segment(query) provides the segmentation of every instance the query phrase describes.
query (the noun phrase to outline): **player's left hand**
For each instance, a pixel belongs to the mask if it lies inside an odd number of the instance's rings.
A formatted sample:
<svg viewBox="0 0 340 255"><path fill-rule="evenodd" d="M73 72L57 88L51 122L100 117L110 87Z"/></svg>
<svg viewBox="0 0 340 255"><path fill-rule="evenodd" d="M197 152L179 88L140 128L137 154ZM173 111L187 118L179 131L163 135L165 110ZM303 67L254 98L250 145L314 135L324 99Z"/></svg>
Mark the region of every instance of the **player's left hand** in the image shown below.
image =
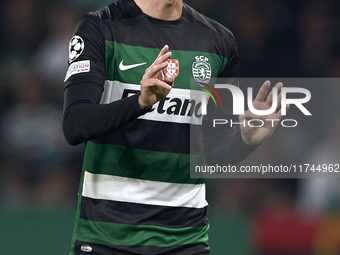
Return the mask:
<svg viewBox="0 0 340 255"><path fill-rule="evenodd" d="M245 125L241 124L240 126L241 130L241 135L243 139L247 144L252 145L259 145L271 136L278 124L280 119L282 118L281 109L279 111L278 109L281 105L281 90L284 85L280 82L275 85L275 88L277 88L278 93L278 100L277 109L272 114L268 115L255 115L248 109L244 114L239 116L240 123L246 123ZM258 110L267 110L271 108L273 100L273 92L271 91L266 99L271 83L269 81L264 82L257 95L253 103L254 108ZM252 127L248 125L248 121L254 119L262 120L264 122L258 121L259 123L252 121L252 126L261 126L263 122L265 124L261 127ZM290 106L287 105L287 112Z"/></svg>

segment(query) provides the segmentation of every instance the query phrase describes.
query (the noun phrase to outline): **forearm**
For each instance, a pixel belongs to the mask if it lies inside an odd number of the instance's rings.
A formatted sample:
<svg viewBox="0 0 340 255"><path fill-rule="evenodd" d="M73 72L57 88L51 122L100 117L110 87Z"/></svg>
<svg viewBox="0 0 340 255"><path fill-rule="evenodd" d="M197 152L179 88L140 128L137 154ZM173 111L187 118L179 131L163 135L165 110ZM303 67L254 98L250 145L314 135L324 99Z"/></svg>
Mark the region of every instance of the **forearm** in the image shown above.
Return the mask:
<svg viewBox="0 0 340 255"><path fill-rule="evenodd" d="M204 150L206 162L209 165L217 164L224 165L235 165L249 156L258 146L250 146L245 143L242 138L239 129L234 129L232 130L227 130L224 132L217 133L205 138L204 143Z"/></svg>
<svg viewBox="0 0 340 255"><path fill-rule="evenodd" d="M107 104L98 104L99 99L95 99L98 93L96 87L90 95L88 90L86 95L82 95L80 100L79 91L76 87L71 86L65 90L65 99L63 119L63 123L62 123L64 135L67 141L72 145L76 145L80 143L95 139L114 131L125 126L129 123L145 113L140 107L138 103L138 98L139 94ZM81 93L85 94L84 90L83 88Z"/></svg>
<svg viewBox="0 0 340 255"><path fill-rule="evenodd" d="M207 164L213 164L234 165L248 157L258 146L251 146L245 143L241 136L240 125L242 125L239 120L239 116L233 114L233 98L231 92L228 90L223 90L219 89L218 92L224 104L216 107L210 99L208 105L208 113L206 117L203 121L203 139L204 151ZM214 125L214 119L225 119L229 121L228 124L220 125Z"/></svg>

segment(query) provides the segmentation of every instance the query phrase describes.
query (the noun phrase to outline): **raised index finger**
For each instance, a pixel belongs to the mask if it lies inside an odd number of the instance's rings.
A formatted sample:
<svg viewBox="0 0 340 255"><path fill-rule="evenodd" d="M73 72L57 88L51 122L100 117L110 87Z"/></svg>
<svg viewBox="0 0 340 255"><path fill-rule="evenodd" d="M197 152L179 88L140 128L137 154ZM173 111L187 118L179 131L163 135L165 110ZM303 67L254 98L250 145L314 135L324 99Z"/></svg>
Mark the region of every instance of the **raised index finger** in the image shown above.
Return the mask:
<svg viewBox="0 0 340 255"><path fill-rule="evenodd" d="M169 47L166 45L165 45L153 63L146 69L145 73L148 73L152 67L153 68L155 66L165 62L165 61L171 57L172 53L170 52L168 52Z"/></svg>
<svg viewBox="0 0 340 255"><path fill-rule="evenodd" d="M165 46L161 51L157 58L156 59L151 66L157 65L164 62L165 61L171 57L172 53L167 50L165 51L163 51L163 49L167 49L166 48ZM167 48L168 49L168 46ZM164 54L161 54L162 53Z"/></svg>
<svg viewBox="0 0 340 255"><path fill-rule="evenodd" d="M147 78L151 78L157 76L158 71L159 72L166 67L167 67L168 63L166 62L161 63L156 65L152 65L149 69L145 74L146 79Z"/></svg>
<svg viewBox="0 0 340 255"><path fill-rule="evenodd" d="M156 59L163 55L169 50L169 46L167 45L165 45L161 50L159 54Z"/></svg>

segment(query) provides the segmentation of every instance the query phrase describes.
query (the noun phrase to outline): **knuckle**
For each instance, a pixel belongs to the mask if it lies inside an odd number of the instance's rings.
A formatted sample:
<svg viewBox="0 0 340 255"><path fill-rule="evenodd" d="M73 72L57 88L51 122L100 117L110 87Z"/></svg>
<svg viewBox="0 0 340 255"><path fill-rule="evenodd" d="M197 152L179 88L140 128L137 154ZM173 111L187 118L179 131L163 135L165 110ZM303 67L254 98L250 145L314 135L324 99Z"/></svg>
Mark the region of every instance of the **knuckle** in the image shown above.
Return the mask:
<svg viewBox="0 0 340 255"><path fill-rule="evenodd" d="M145 86L146 84L146 80L144 78L144 76L140 83L141 86Z"/></svg>

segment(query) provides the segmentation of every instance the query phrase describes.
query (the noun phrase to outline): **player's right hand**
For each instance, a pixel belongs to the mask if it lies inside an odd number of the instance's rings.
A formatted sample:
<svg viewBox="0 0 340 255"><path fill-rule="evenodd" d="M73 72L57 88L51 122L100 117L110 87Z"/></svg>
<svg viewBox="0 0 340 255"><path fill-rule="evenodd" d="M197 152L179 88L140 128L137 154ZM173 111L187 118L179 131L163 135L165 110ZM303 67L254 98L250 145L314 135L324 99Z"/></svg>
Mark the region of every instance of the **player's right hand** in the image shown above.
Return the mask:
<svg viewBox="0 0 340 255"><path fill-rule="evenodd" d="M174 76L170 75L164 75L162 70L167 67L168 63L167 60L171 57L172 53L168 51L170 46L165 45L160 52L156 59L151 66L147 68L140 83L141 87L141 93L138 100L140 107L145 110L150 109L152 105L166 97L168 95L174 84Z"/></svg>

